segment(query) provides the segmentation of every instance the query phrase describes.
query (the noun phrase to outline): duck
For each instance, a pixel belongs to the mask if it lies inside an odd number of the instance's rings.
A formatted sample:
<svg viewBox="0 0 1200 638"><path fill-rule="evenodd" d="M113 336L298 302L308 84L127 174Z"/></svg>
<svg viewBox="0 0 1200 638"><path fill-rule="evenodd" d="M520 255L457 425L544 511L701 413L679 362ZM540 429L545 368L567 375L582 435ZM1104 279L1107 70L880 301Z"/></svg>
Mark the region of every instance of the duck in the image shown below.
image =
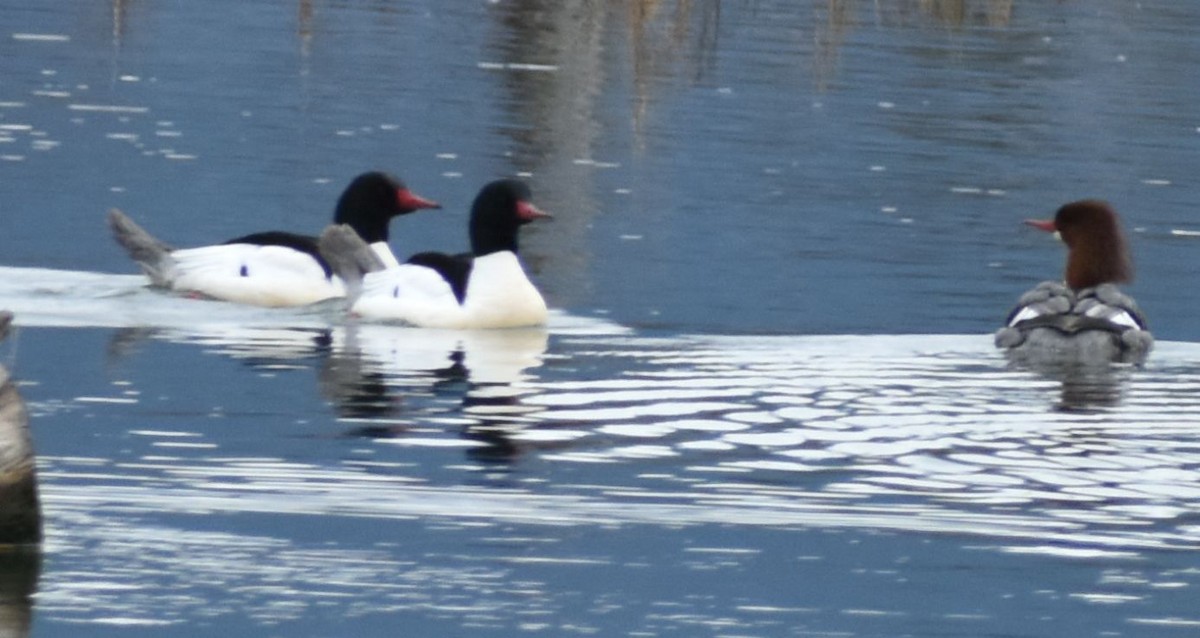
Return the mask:
<svg viewBox="0 0 1200 638"><path fill-rule="evenodd" d="M151 285L191 296L265 307L301 306L345 296L345 286L319 252L317 237L282 231L258 232L229 240L221 244L175 249L151 235L120 210L111 209L107 220L114 237L149 278ZM390 221L395 217L425 209L442 208L439 204L416 194L399 179L384 172L372 171L356 176L340 195L333 217L334 223L349 225L367 242L383 267L400 265L388 245Z"/></svg>
<svg viewBox="0 0 1200 638"><path fill-rule="evenodd" d="M1118 284L1132 282L1133 264L1118 214L1107 201L1088 199L1067 203L1058 209L1052 220L1026 220L1026 224L1042 231L1056 233L1068 250L1063 281L1044 281L1022 295L994 338L996 347L1023 358L1085 363L1105 361L1142 362L1153 345L1153 337L1148 328L1145 316L1131 297L1119 289Z"/></svg>
<svg viewBox="0 0 1200 638"><path fill-rule="evenodd" d="M547 307L543 297L527 275L518 256L518 234L521 227L533 221L553 217L532 204L530 186L516 179L501 179L486 184L474 199L469 220L470 252L456 255L433 252L423 252L413 255L403 264L381 268L361 238L343 224L328 227L320 239L320 249L342 278L352 285L354 293L350 294L349 314L365 320L391 322L426 328L464 329L516 328L544 325L547 317Z"/></svg>

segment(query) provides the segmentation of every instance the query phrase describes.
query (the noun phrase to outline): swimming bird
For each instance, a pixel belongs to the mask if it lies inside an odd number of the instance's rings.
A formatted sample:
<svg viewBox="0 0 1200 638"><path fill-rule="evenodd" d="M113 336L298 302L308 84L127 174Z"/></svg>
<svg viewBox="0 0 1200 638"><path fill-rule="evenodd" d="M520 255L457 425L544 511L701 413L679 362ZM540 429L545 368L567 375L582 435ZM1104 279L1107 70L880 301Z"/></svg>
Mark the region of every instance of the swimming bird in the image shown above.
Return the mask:
<svg viewBox="0 0 1200 638"><path fill-rule="evenodd" d="M370 320L394 321L421 327L461 329L468 328L507 328L545 324L547 309L544 299L526 274L518 257L518 230L533 220L551 217L531 203L531 191L523 181L504 178L485 185L474 200L469 221L471 252L459 255L425 252L414 255L405 264L372 271L370 254L345 226L332 226L323 233L320 242L323 253L352 288L362 284L356 296L352 294L350 313Z"/></svg>
<svg viewBox="0 0 1200 638"><path fill-rule="evenodd" d="M1133 275L1132 262L1117 214L1106 201L1082 200L1063 205L1052 220L1026 220L1027 224L1044 231L1056 233L1068 249L1064 282L1045 281L1022 296L995 337L996 346L1018 355L1045 361L1083 362L1118 361L1135 362L1143 360L1153 343L1145 318L1132 298L1120 291L1116 284L1132 281Z"/></svg>
<svg viewBox="0 0 1200 638"><path fill-rule="evenodd" d="M254 305L273 307L304 305L345 295L344 284L320 254L316 237L280 231L260 232L232 239L222 244L182 249L175 249L153 237L119 210L112 209L108 220L115 239L141 267L154 286L204 297ZM440 208L440 204L416 195L400 180L381 172L367 172L356 177L341 194L334 213L334 223L349 225L369 244L383 266L399 264L388 246L389 224L394 217L423 209Z"/></svg>

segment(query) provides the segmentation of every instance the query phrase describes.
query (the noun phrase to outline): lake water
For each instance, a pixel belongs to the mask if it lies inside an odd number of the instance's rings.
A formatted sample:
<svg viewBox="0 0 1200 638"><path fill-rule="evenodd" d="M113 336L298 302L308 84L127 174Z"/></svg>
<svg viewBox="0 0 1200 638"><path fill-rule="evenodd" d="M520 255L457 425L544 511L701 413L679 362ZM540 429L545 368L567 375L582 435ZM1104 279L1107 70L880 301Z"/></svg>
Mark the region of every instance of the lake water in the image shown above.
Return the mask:
<svg viewBox="0 0 1200 638"><path fill-rule="evenodd" d="M841 1L389 2L0 2L0 307L15 311L20 330L0 347L0 362L21 380L37 450L46 539L41 559L0 563L0 627L14 636L632 635L636 636L1193 636L1200 625L1200 399L1200 329L1194 321L1195 188L1200 6L1181 2ZM393 223L396 253L465 248L466 210L478 187L497 176L524 175L554 221L525 229L521 254L554 311L547 329L460 333L353 324L331 307L272 311L170 297L150 290L104 229L104 211L118 206L171 244L201 245L268 228L319 231L351 176L379 167L447 207ZM992 348L990 334L1023 289L1061 274L1063 247L1019 223L1079 197L1106 197L1124 214L1138 266L1137 296L1159 341L1146 366L1067 374L1014 369Z"/></svg>

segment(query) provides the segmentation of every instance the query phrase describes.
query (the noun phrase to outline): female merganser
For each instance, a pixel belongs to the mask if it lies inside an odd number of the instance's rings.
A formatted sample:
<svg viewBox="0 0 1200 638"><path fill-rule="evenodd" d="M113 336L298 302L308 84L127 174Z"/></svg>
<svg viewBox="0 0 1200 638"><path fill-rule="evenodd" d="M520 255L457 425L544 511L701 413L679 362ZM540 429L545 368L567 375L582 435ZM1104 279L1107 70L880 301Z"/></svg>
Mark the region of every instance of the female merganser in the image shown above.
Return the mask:
<svg viewBox="0 0 1200 638"><path fill-rule="evenodd" d="M521 226L536 219L551 217L530 203L530 188L522 181L507 179L486 184L473 202L469 226L472 253L456 255L427 252L414 255L404 264L375 271L370 264L371 254L363 249L363 243L343 226L330 227L321 237L321 248L329 261L357 294L351 292L351 313L366 319L396 321L420 327L461 329L524 327L544 324L547 316L546 304L537 289L529 280L518 258L518 231Z"/></svg>
<svg viewBox="0 0 1200 638"><path fill-rule="evenodd" d="M1068 249L1064 283L1045 281L1022 296L995 338L996 347L1037 358L1076 361L1141 361L1154 343L1144 317L1133 300L1118 289L1116 283L1132 281L1133 267L1117 214L1108 203L1097 200L1083 200L1064 205L1057 211L1054 220L1027 220L1027 224L1044 231L1057 233Z"/></svg>
<svg viewBox="0 0 1200 638"><path fill-rule="evenodd" d="M230 240L223 244L184 249L174 249L153 237L120 211L113 208L109 215L109 223L115 238L141 267L155 286L216 299L269 307L304 305L345 295L345 286L320 254L315 237L279 231L260 232ZM441 205L412 193L400 180L381 172L369 172L356 177L340 196L334 215L334 223L349 225L367 241L384 266L399 264L388 246L389 224L393 217Z"/></svg>

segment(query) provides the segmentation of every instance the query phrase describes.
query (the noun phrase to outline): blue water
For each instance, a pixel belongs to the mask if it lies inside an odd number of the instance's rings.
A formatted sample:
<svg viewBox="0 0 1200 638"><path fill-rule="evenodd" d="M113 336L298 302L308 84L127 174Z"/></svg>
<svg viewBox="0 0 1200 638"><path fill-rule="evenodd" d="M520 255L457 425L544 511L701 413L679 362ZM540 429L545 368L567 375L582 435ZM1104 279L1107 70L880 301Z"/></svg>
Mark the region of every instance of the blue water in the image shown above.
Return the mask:
<svg viewBox="0 0 1200 638"><path fill-rule="evenodd" d="M0 361L22 380L38 451L47 541L32 595L27 570L8 569L2 597L14 635L414 635L1009 636L1190 636L1200 624L1197 612L1197 353L1189 255L1197 249L1194 176L1197 8L1187 3L878 2L872 3L696 2L86 3L31 5L0 0L0 306L15 310L22 330L0 348ZM381 167L447 208L394 223L395 252L465 247L465 212L478 186L498 176L521 174L556 221L524 230L522 256L555 313L547 330L457 334L354 325L329 308L274 312L168 297L147 289L103 227L105 209L118 206L166 241L187 247L272 228L319 231L348 178ZM1160 341L1145 368L1065 378L1009 368L988 337L1020 291L1061 274L1063 248L1020 223L1079 197L1106 197L1123 213L1139 272L1132 287Z"/></svg>

